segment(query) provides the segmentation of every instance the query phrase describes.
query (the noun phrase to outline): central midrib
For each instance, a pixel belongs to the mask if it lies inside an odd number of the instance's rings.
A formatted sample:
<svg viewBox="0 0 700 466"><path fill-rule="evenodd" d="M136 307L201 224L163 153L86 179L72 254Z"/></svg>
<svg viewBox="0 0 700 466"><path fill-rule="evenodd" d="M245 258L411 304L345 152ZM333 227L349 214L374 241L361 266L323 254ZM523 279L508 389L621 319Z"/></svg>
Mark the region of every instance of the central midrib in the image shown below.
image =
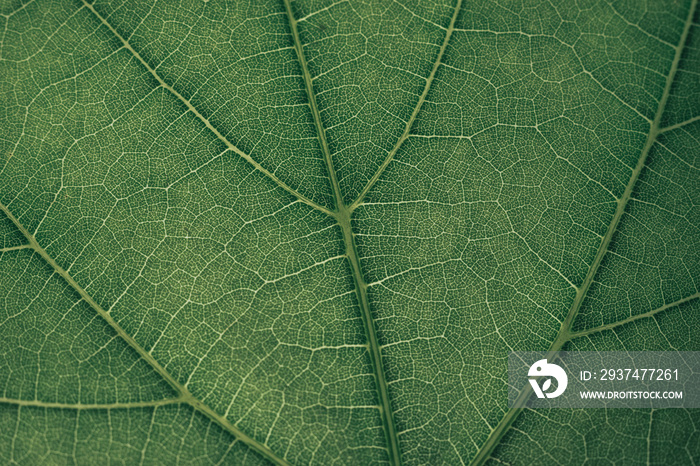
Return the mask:
<svg viewBox="0 0 700 466"><path fill-rule="evenodd" d="M224 136L181 95L161 78L129 43L87 1L83 0L84 5L104 24L110 29L160 83L165 88L186 104L191 111L220 139L232 150L242 157L282 188L310 206L335 218L341 228L346 249L346 255L350 264L363 320L367 335L369 352L376 379L380 402L380 409L387 441L387 448L391 462L396 465L402 464L384 370L381 360L380 348L367 296L367 288L360 266L360 262L354 242L350 219L351 209L344 204L341 192L326 139L308 69L289 0L284 1L296 50L303 74L312 114L322 148L336 203L336 209L331 211L312 201L277 178L228 141ZM186 393L185 400L244 442L276 464L287 464L284 460L278 457L264 445L254 440L235 427L226 419L220 416L199 400L193 397L164 370L151 357L148 362L179 391ZM141 349L123 330L104 313L109 323L122 334L132 346ZM53 260L47 256L46 260Z"/></svg>
<svg viewBox="0 0 700 466"><path fill-rule="evenodd" d="M390 461L395 465L401 465L401 457L399 443L389 396L388 386L381 355L381 351L367 293L367 285L364 279L352 229L351 217L352 211L345 204L329 148L316 99L311 77L297 28L297 22L294 16L290 0L284 0L287 15L296 53L302 70L306 91L318 136L322 149L324 159L331 183L337 211L333 213L341 229L346 250L346 256L350 264L357 297L366 334L369 354L375 377L380 406L380 412L386 438L386 444Z"/></svg>
<svg viewBox="0 0 700 466"><path fill-rule="evenodd" d="M370 358L374 371L379 397L381 415L387 442L387 448L391 464L400 465L402 460L396 425L393 416L387 381L382 360L381 349L367 292L368 286L365 280L352 228L352 212L360 206L363 198L376 182L410 134L410 130L425 101L450 40L461 6L462 0L457 1L442 43L423 90L399 138L371 179L363 188L353 203L346 205L337 177L316 99L312 81L297 28L297 21L293 13L290 0L284 0L287 15L296 53L302 70L309 104L327 168L337 209L332 214L336 219L341 229L346 250L346 256L350 264L357 297L366 333Z"/></svg>

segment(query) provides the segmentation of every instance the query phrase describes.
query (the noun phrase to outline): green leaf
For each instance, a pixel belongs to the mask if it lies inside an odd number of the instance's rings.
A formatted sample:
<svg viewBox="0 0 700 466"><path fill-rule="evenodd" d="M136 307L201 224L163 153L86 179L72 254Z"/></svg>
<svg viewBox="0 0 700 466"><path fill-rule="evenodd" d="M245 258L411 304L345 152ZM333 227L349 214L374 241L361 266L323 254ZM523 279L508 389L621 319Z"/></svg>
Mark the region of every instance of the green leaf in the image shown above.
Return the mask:
<svg viewBox="0 0 700 466"><path fill-rule="evenodd" d="M700 326L700 195L698 174L700 138L700 18L696 0L548 2L429 0L119 1L13 0L0 5L0 341L0 459L7 464L268 464L697 463L700 458L699 410L508 410L506 356L512 350L700 350L696 329Z"/></svg>

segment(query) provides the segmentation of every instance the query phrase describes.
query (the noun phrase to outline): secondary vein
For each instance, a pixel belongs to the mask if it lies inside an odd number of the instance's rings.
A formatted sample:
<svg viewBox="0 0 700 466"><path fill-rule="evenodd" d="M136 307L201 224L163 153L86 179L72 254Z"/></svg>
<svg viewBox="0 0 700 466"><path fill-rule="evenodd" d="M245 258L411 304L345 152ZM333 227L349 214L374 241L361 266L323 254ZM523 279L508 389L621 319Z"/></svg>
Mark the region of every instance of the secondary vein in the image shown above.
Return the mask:
<svg viewBox="0 0 700 466"><path fill-rule="evenodd" d="M19 221L5 205L0 202L0 209L14 224L26 238L31 248L43 258L80 296L90 306L112 327L117 334L143 358L179 395L179 399L189 404L195 409L205 415L250 448L277 465L289 465L286 461L278 457L267 447L247 435L190 393L188 389L181 384L147 351L137 342L92 298L90 294L77 283L39 244L36 239Z"/></svg>
<svg viewBox="0 0 700 466"><path fill-rule="evenodd" d="M590 287L605 256L618 225L624 213L627 204L631 197L635 186L641 172L645 165L646 159L660 132L660 123L682 55L692 23L698 0L693 0L682 32L657 110L654 119L651 124L647 139L622 196L617 202L616 211L602 240L592 264L581 286L578 291L556 338L550 347L547 358L554 357L569 340L575 335L572 331L572 326ZM522 408L511 408L505 415L490 435L473 460L472 465L481 465L485 463L503 436L524 409ZM531 391L526 388L517 401L523 402L531 396ZM522 407L522 402L516 404Z"/></svg>
<svg viewBox="0 0 700 466"><path fill-rule="evenodd" d="M0 249L0 253L4 252L8 252L18 250L24 249L31 248L31 245L27 244L23 244L25 245L21 245L4 248Z"/></svg>
<svg viewBox="0 0 700 466"><path fill-rule="evenodd" d="M629 317L620 321L595 327L580 331L570 333L570 339L586 336L607 330L609 330L634 321L651 317L670 308L675 307L687 302L700 298L700 293L695 293L684 298L644 313Z"/></svg>
<svg viewBox="0 0 700 466"><path fill-rule="evenodd" d="M455 24L461 8L462 0L458 0L452 17L436 60L426 82L424 89L419 98L418 102L405 126L404 131L395 145L384 160L382 164L362 190L350 207L351 211L359 206L365 196L378 180L392 160L404 142L408 139L412 126L424 103L433 82L438 69L442 62L443 57L450 41L451 36L455 29Z"/></svg>
<svg viewBox="0 0 700 466"><path fill-rule="evenodd" d="M150 407L154 407L182 403L185 401L181 398L173 398L161 400L140 402L117 403L95 404L71 403L51 402L47 402L36 400L25 400L0 397L0 404L6 404L20 406L61 409L84 410L98 410L139 408Z"/></svg>

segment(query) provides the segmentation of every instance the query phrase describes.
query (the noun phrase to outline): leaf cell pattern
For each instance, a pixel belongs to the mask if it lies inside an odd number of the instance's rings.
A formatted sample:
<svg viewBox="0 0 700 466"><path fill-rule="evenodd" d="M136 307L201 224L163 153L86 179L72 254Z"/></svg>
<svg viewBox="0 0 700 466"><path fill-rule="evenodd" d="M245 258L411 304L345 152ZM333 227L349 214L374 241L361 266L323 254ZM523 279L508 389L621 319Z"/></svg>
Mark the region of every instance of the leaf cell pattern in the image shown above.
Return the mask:
<svg viewBox="0 0 700 466"><path fill-rule="evenodd" d="M0 457L5 464L535 464L600 462L696 464L700 456L699 410L509 410L506 404L507 352L521 350L699 350L700 204L698 161L700 142L700 16L696 2L456 0L95 1L11 0L0 7L0 307Z"/></svg>

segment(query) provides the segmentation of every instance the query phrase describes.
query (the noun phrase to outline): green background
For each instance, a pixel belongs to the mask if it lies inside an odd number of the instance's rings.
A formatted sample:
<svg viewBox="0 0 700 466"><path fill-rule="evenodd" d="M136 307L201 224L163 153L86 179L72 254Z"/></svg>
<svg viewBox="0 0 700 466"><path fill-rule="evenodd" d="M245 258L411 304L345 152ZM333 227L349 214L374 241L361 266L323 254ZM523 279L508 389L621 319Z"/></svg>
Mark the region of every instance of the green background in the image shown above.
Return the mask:
<svg viewBox="0 0 700 466"><path fill-rule="evenodd" d="M700 459L699 410L508 410L506 357L509 351L576 350L700 350L700 194L698 173L700 136L700 18L696 0L642 1L331 0L95 2L33 0L1 2L0 18L0 461L5 464L503 464L696 464Z"/></svg>

